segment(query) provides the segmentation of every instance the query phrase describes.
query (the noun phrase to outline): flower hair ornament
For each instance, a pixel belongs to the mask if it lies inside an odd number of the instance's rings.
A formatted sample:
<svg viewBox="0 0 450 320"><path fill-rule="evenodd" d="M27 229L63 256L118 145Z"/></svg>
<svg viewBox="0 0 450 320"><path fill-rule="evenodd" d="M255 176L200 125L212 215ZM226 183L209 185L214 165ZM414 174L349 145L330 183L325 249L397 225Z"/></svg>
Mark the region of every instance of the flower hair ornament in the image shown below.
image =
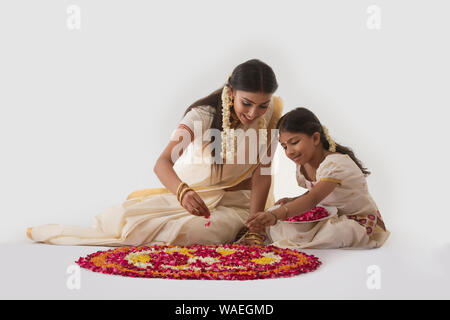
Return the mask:
<svg viewBox="0 0 450 320"><path fill-rule="evenodd" d="M329 146L328 150L332 152L336 152L336 144L334 140L330 137L328 129L323 125L322 124L322 129L324 133L325 137L329 144Z"/></svg>
<svg viewBox="0 0 450 320"><path fill-rule="evenodd" d="M222 130L221 135L222 139L221 152L221 156L224 160L224 155L227 158L234 156L234 129L231 128L230 119L230 109L234 104L230 88L227 83L223 88L222 93Z"/></svg>
<svg viewBox="0 0 450 320"><path fill-rule="evenodd" d="M234 159L236 149L234 128L236 128L240 121L235 113L230 110L234 105L231 89L229 85L231 74L228 78L226 85L224 85L222 92L222 127L221 138L222 136L221 155L222 159ZM261 116L259 122L259 129L267 129L266 121L264 116ZM262 130L262 141L267 142L267 130ZM230 115L233 119L233 123L230 123Z"/></svg>

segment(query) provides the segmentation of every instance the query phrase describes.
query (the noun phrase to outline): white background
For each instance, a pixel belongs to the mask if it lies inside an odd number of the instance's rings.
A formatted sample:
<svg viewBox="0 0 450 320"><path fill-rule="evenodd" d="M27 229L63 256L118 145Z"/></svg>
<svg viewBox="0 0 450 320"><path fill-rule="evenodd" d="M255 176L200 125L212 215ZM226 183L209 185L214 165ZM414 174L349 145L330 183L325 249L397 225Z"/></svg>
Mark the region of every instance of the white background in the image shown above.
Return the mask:
<svg viewBox="0 0 450 320"><path fill-rule="evenodd" d="M331 1L198 0L180 1L3 1L0 5L0 187L1 203L0 243L30 243L25 234L26 227L50 223L91 226L94 215L124 200L129 193L137 189L162 186L153 171L153 166L187 107L193 102L220 87L236 65L252 58L259 58L274 68L279 84L277 94L284 99L284 112L303 105L313 110L337 142L351 147L373 173L368 179L369 188L392 234L387 243L433 248L439 252L450 249L450 213L448 209L449 153L448 115L449 101L450 48L448 40L450 26L448 1L427 1ZM295 182L295 166L280 152L277 157L276 197L295 195L302 191ZM370 5L377 5L381 10L381 30L367 28ZM71 30L67 24L71 14L66 12L70 5L76 5L81 11L80 29Z"/></svg>

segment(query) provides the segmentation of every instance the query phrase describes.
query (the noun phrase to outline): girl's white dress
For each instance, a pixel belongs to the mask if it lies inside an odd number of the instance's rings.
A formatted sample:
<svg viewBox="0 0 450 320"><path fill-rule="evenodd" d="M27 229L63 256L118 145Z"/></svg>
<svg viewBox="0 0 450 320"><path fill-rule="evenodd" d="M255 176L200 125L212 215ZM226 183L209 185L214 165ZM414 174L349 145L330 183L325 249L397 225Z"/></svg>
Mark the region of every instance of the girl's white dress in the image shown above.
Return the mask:
<svg viewBox="0 0 450 320"><path fill-rule="evenodd" d="M316 181L310 181L305 178L302 167L297 164L296 175L298 185L309 190L319 181L334 181L338 183L334 191L321 201L320 205L338 208L338 214L328 219L301 225L303 230L299 231L286 222L281 221L268 229L269 236L275 245L282 247L317 248L341 248L360 249L381 247L389 237L390 233L385 226L377 206L369 193L365 177L357 165L347 154L334 153L327 156L322 162L316 172Z"/></svg>
<svg viewBox="0 0 450 320"><path fill-rule="evenodd" d="M223 164L222 178L218 181L211 181L210 159L204 157L211 154L208 148L208 141L204 141L201 135L194 138L201 145L192 142L173 166L178 176L200 195L211 212L209 228L204 225L209 221L203 217L195 216L186 211L179 203L175 195L165 188L158 188L138 190L130 194L125 201L109 208L95 217L92 227L86 227L56 224L48 224L27 228L27 236L34 241L59 245L86 245L113 246L163 244L183 245L200 244L217 244L232 243L248 218L250 206L250 190L227 191L223 190L232 187L251 177L259 162L249 161L243 164L232 164ZM215 109L209 106L201 106L188 112L180 123L179 128L189 128L194 134L196 121L202 124L204 130L210 128ZM268 131L274 128L282 112L282 99L274 96L264 116ZM260 124L256 121L248 126L240 123L238 127L246 132L249 128L258 129ZM273 179L266 204L266 208L273 206ZM244 153L248 154L249 148L245 140L237 143L238 151L244 142ZM270 144L271 135L269 131L267 135Z"/></svg>

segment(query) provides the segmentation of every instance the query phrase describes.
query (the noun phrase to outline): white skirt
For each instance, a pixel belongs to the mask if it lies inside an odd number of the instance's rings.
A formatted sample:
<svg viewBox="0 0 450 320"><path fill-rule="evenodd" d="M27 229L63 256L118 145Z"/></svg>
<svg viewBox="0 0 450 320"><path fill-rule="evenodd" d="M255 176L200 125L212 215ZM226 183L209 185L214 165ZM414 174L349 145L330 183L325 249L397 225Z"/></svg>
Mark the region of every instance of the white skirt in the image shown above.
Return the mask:
<svg viewBox="0 0 450 320"><path fill-rule="evenodd" d="M34 241L59 245L128 246L159 244L186 245L199 244L217 244L232 243L241 229L245 227L244 223L248 217L250 204L250 190L227 191L220 190L200 193L211 213L210 218L194 216L181 207L177 200L175 195L168 193L147 196L143 199L132 199L109 208L102 213L96 216L92 228L87 227L53 224L43 225L27 229L27 236ZM211 224L206 228L205 224L210 220Z"/></svg>

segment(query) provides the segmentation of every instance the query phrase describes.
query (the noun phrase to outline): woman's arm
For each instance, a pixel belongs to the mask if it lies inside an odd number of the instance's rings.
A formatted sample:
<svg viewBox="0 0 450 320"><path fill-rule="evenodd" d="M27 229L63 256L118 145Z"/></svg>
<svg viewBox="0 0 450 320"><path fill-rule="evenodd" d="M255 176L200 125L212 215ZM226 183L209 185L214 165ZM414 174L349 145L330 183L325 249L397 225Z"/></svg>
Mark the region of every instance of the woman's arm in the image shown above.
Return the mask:
<svg viewBox="0 0 450 320"><path fill-rule="evenodd" d="M271 160L266 164L260 163L253 173L252 178L252 187L250 199L250 210L249 219L250 219L256 216L258 212L264 211L266 203L272 180L271 174L267 175L265 174L261 174L262 169L266 171L271 167ZM257 225L253 225L252 228L249 228L249 231L259 233L262 231L262 226ZM267 150L268 154L272 154L272 149L270 144ZM276 144L274 150L276 150Z"/></svg>
<svg viewBox="0 0 450 320"><path fill-rule="evenodd" d="M223 190L228 191L246 190L251 190L252 188L252 178L249 178L241 182L237 185L232 187L226 188Z"/></svg>
<svg viewBox="0 0 450 320"><path fill-rule="evenodd" d="M178 158L182 155L185 149L191 142L190 136L185 129L177 129L179 136L179 140L171 140L159 157L156 162L153 170L163 185L173 193L176 194L178 186L182 182L177 175L173 168L174 164Z"/></svg>
<svg viewBox="0 0 450 320"><path fill-rule="evenodd" d="M173 168L175 162L183 153L185 149L191 142L190 134L184 129L178 129L180 134L178 140L171 140L157 160L153 170L163 185L174 194L176 194L178 187L182 181L178 176ZM197 215L201 215L209 218L210 212L206 205L198 194L194 191L187 191L182 199L183 207L191 213ZM194 209L194 208L198 210L198 214Z"/></svg>
<svg viewBox="0 0 450 320"><path fill-rule="evenodd" d="M252 188L250 196L250 209L249 220L257 216L258 212L264 211L271 183L271 175L261 175L261 168L259 165L255 170L252 177ZM250 232L259 233L263 232L263 226L256 223L248 227Z"/></svg>
<svg viewBox="0 0 450 320"><path fill-rule="evenodd" d="M251 180L252 185L250 199L250 215L255 214L260 211L264 211L267 199L271 184L271 175L261 175L261 166L258 166L255 170L252 176L252 182Z"/></svg>

